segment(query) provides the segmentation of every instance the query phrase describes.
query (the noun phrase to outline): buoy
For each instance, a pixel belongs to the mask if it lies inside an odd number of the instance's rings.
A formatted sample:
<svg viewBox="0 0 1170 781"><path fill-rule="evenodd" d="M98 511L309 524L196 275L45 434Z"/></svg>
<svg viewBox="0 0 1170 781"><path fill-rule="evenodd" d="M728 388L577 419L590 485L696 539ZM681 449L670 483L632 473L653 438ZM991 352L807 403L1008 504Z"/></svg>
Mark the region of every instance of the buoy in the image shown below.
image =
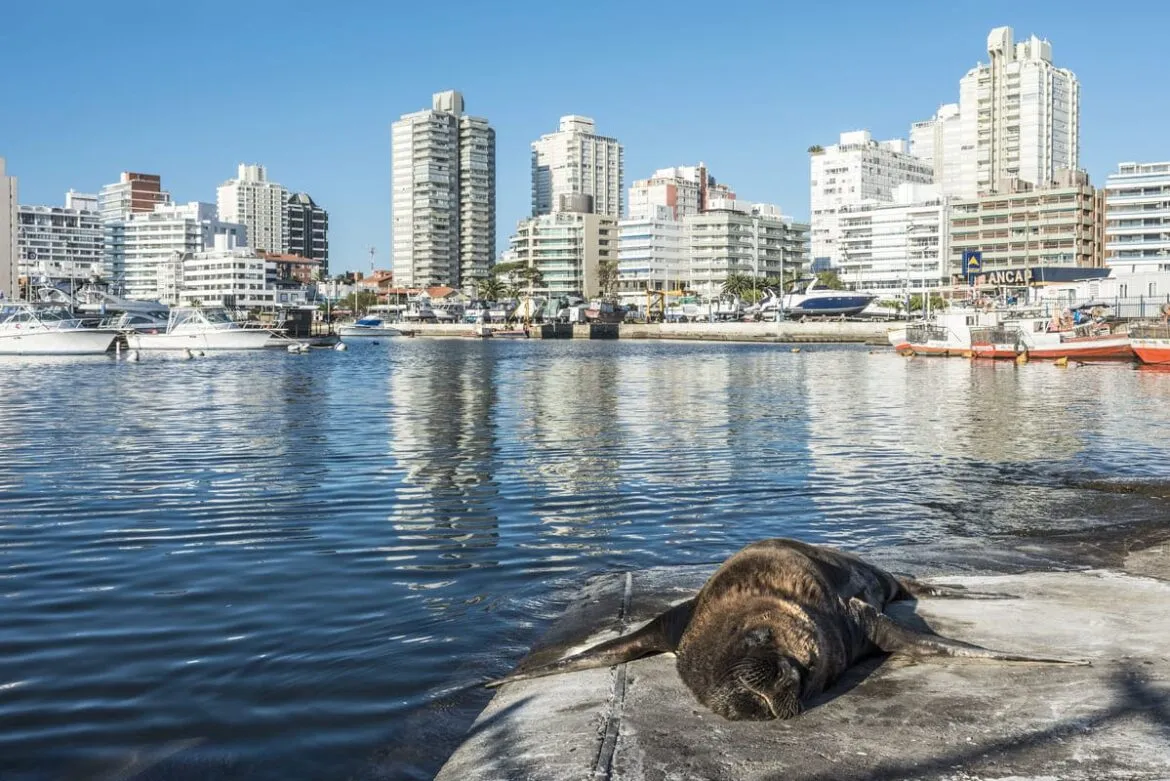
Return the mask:
<svg viewBox="0 0 1170 781"><path fill-rule="evenodd" d="M1054 365L1060 367L1067 367L1069 360L1067 356L1064 356L1059 358L1054 361Z"/></svg>
<svg viewBox="0 0 1170 781"><path fill-rule="evenodd" d="M906 350L902 352L903 356L907 358L911 358L915 357L915 352L912 350Z"/></svg>
<svg viewBox="0 0 1170 781"><path fill-rule="evenodd" d="M1017 365L1025 365L1028 361L1028 355L1026 351L1018 354L1015 360Z"/></svg>
<svg viewBox="0 0 1170 781"><path fill-rule="evenodd" d="M962 353L962 357L963 357L967 359L973 359L974 355L973 351L966 351Z"/></svg>
<svg viewBox="0 0 1170 781"><path fill-rule="evenodd" d="M135 362L139 361L140 356L137 350L128 350L126 357L127 362Z"/></svg>
<svg viewBox="0 0 1170 781"><path fill-rule="evenodd" d="M184 348L183 353L182 351L181 358L184 360L189 360L193 358L193 354L190 349Z"/></svg>
<svg viewBox="0 0 1170 781"><path fill-rule="evenodd" d="M287 351L290 353L299 353L300 349L299 344L289 344L287 347Z"/></svg>
<svg viewBox="0 0 1170 781"><path fill-rule="evenodd" d="M797 347L793 347L791 351L793 353L799 353L801 352L801 348Z"/></svg>
<svg viewBox="0 0 1170 781"><path fill-rule="evenodd" d="M334 346L334 350L339 351L344 351L348 349L346 344L343 342L339 342Z"/></svg>

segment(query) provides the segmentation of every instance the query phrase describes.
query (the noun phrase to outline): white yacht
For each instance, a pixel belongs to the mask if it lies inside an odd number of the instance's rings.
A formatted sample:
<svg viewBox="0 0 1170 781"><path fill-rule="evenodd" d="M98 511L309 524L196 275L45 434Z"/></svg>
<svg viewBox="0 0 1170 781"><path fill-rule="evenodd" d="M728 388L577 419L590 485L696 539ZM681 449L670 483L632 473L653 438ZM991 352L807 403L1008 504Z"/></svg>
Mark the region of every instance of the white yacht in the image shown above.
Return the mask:
<svg viewBox="0 0 1170 781"><path fill-rule="evenodd" d="M338 334L342 340L394 337L403 335L401 330L391 325L380 317L374 316L365 316L353 322L343 324L338 327Z"/></svg>
<svg viewBox="0 0 1170 781"><path fill-rule="evenodd" d="M165 327L156 333L135 331L127 334L129 348L137 350L177 350L188 349L211 350L242 350L263 348L270 344L273 332L266 328L246 326L232 319L226 310L217 308L182 307L171 309Z"/></svg>
<svg viewBox="0 0 1170 781"><path fill-rule="evenodd" d="M9 304L0 309L0 355L81 355L106 353L117 335L116 330L87 325L63 307L37 307L27 304Z"/></svg>

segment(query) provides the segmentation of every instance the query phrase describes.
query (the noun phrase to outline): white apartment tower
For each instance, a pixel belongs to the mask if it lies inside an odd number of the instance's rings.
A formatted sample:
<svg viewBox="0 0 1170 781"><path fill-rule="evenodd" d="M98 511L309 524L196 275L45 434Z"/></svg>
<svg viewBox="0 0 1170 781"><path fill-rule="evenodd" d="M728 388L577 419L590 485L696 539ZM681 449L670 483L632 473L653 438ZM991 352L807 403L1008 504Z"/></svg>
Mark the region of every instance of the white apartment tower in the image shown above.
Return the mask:
<svg viewBox="0 0 1170 781"><path fill-rule="evenodd" d="M245 225L250 246L254 249L280 253L286 251L289 235L285 214L288 192L284 187L268 180L264 165L248 164L239 164L237 178L225 182L217 188L217 202L219 217L223 222Z"/></svg>
<svg viewBox="0 0 1170 781"><path fill-rule="evenodd" d="M19 275L51 280L68 279L86 279L92 275L102 273L104 256L104 228L100 215L96 210L96 196L85 196L71 192L66 194L66 207L22 205L18 207L19 228L18 233Z"/></svg>
<svg viewBox="0 0 1170 781"><path fill-rule="evenodd" d="M934 184L940 196L956 196L962 193L962 151L960 109L957 103L943 104L931 119L915 123L911 126L909 152L933 167Z"/></svg>
<svg viewBox="0 0 1170 781"><path fill-rule="evenodd" d="M137 299L156 299L165 294L160 274L179 256L203 251L216 246L216 236L222 236L228 248L247 245L244 225L223 222L218 219L216 204L192 202L186 204L158 204L152 212L132 213L124 219L107 222L107 236L116 266L123 270L125 296Z"/></svg>
<svg viewBox="0 0 1170 781"><path fill-rule="evenodd" d="M857 205L867 201L890 202L894 188L903 183L931 184L934 177L934 165L909 153L905 140L874 141L867 130L841 133L838 144L827 147L813 146L810 151L811 256L814 262L836 264L840 260L839 233L837 211L843 207Z"/></svg>
<svg viewBox="0 0 1170 781"><path fill-rule="evenodd" d="M879 292L889 297L900 297L933 289L949 282L950 243L949 198L940 194L937 185L903 184L895 188L891 202L872 202L842 208L838 214L840 231L840 259L837 268L841 281L850 289Z"/></svg>
<svg viewBox="0 0 1170 781"><path fill-rule="evenodd" d="M532 145L532 214L536 216L561 211L562 196L585 195L592 197L593 212L619 220L623 213L623 148L616 139L597 135L594 120L585 116L569 115L560 119L558 132L544 135Z"/></svg>
<svg viewBox="0 0 1170 781"><path fill-rule="evenodd" d="M395 281L398 286L411 287L439 284L462 288L488 276L495 255L495 132L486 119L464 115L464 99L457 90L434 93L431 109L404 115L392 125L392 252Z"/></svg>
<svg viewBox="0 0 1170 781"><path fill-rule="evenodd" d="M0 157L0 298L8 299L16 297L19 292L17 274L18 269L17 236L17 224L18 198L16 177L7 175L4 158Z"/></svg>
<svg viewBox="0 0 1170 781"><path fill-rule="evenodd" d="M1072 71L1053 66L1051 44L1034 36L1015 44L1011 27L1000 27L992 30L988 37L987 46L990 62L971 69L960 81L960 103L961 145L963 154L961 196L969 198L988 192L1008 188L1007 180L1015 178L1039 187L1047 186L1055 179L1057 169L1077 170L1079 166L1079 83Z"/></svg>
<svg viewBox="0 0 1170 781"><path fill-rule="evenodd" d="M1170 162L1156 162L1148 163L1126 162L1119 165L1117 172L1109 175L1106 183L1104 233L1104 259L1106 265L1122 267L1127 264L1147 270L1170 271Z"/></svg>

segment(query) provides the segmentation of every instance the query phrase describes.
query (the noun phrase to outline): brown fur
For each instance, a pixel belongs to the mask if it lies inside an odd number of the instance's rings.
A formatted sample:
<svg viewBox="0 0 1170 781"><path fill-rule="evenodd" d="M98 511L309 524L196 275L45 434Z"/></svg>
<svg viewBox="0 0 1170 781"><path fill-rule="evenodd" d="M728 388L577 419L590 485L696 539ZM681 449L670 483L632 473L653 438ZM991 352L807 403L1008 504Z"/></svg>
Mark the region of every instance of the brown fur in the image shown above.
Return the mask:
<svg viewBox="0 0 1170 781"><path fill-rule="evenodd" d="M890 602L918 595L955 596L955 589L902 580L850 554L789 539L770 539L751 544L729 558L707 581L696 597L672 608L633 633L597 645L581 653L534 669L521 669L489 686L552 674L617 664L661 652L676 652L679 675L700 701L729 720L789 718L800 713L806 703L832 685L854 662L876 651L967 656L1014 661L1059 662L1063 660L1002 653L901 626L882 612Z"/></svg>

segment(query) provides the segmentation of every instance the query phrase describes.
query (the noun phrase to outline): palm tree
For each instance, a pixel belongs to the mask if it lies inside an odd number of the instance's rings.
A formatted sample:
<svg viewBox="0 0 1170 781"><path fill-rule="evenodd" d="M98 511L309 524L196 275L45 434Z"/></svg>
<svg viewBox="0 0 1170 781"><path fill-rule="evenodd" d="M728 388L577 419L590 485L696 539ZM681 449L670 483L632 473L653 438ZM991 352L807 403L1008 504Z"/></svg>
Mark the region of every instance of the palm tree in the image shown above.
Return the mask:
<svg viewBox="0 0 1170 781"><path fill-rule="evenodd" d="M753 288L753 279L746 275L732 272L728 274L722 285L722 291L725 295L741 298L749 291Z"/></svg>
<svg viewBox="0 0 1170 781"><path fill-rule="evenodd" d="M489 301L496 301L503 297L505 290L505 285L497 277L492 277L479 281L477 285L476 292L477 296L482 300Z"/></svg>

